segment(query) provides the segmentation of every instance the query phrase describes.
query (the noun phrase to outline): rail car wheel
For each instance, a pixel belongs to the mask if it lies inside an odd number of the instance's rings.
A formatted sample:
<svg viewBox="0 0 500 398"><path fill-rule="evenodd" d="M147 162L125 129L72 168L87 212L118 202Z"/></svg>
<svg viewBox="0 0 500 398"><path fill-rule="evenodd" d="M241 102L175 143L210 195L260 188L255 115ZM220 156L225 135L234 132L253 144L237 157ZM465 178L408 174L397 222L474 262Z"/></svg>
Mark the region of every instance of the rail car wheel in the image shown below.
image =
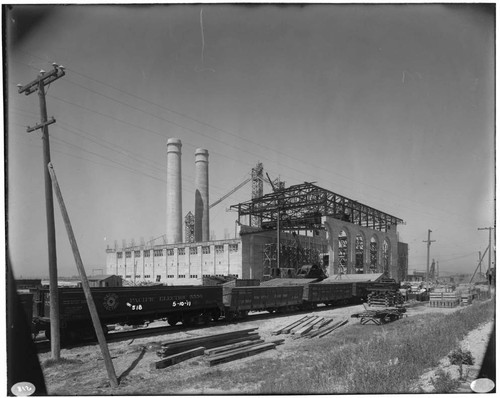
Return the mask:
<svg viewBox="0 0 500 398"><path fill-rule="evenodd" d="M184 326L188 326L192 325L194 321L193 316L189 314L184 314L182 318L182 323Z"/></svg>
<svg viewBox="0 0 500 398"><path fill-rule="evenodd" d="M219 320L221 316L221 311L218 309L214 309L216 310L212 310L211 315L213 321L215 322Z"/></svg>
<svg viewBox="0 0 500 398"><path fill-rule="evenodd" d="M227 311L225 315L225 319L230 322L234 320L236 318L236 314L232 311Z"/></svg>
<svg viewBox="0 0 500 398"><path fill-rule="evenodd" d="M201 316L201 321L204 325L208 325L210 322L212 318L211 314L209 313L203 313Z"/></svg>

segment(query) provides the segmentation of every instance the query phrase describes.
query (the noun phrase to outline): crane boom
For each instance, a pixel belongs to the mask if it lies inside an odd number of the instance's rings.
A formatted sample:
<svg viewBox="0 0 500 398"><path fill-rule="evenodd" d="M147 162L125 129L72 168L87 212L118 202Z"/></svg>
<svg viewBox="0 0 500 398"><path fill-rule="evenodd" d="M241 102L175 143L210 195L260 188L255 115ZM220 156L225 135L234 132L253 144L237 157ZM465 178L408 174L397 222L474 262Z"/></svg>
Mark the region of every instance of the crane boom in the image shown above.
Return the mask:
<svg viewBox="0 0 500 398"><path fill-rule="evenodd" d="M211 208L218 204L238 190L246 184L252 180L252 179L253 178L249 177L229 192L210 205L209 208Z"/></svg>

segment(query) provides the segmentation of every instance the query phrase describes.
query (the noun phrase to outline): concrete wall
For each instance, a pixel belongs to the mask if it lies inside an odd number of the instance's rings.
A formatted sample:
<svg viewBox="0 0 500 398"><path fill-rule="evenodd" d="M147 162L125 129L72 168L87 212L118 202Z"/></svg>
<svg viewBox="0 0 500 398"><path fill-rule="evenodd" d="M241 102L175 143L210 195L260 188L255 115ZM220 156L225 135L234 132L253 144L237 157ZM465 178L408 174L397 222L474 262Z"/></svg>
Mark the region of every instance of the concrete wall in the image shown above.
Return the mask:
<svg viewBox="0 0 500 398"><path fill-rule="evenodd" d="M387 232L379 231L357 225L349 222L336 219L332 217L323 217L322 222L325 226L328 232L328 238L329 244L328 249L329 259L328 274L331 276L340 272L339 243L339 236L343 230L347 236L347 250L346 273L354 273L356 257L355 256L356 252L355 248L356 240L356 236L361 235L364 240L363 265L363 273L370 273L370 242L372 238L378 243L377 258L377 268L376 272L386 272L388 276L393 278L398 279L400 272L398 272L398 241L397 230L395 227ZM387 267L384 266L384 242L387 242Z"/></svg>
<svg viewBox="0 0 500 398"><path fill-rule="evenodd" d="M122 249L107 249L106 273L111 272L122 277L126 284L138 284L142 282L158 282L168 285L202 285L203 275L235 275L239 278L244 278L242 270L242 244L240 239L193 243L184 243L176 245L164 245L152 247L141 247L134 250Z"/></svg>

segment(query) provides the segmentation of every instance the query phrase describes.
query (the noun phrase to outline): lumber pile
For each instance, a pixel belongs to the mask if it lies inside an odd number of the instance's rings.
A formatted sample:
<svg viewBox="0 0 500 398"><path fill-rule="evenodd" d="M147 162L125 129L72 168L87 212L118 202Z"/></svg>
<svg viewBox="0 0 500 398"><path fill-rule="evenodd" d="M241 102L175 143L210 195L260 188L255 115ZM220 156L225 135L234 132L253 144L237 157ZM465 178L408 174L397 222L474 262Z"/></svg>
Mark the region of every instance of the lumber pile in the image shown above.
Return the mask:
<svg viewBox="0 0 500 398"><path fill-rule="evenodd" d="M266 343L259 335L256 328L255 328L219 334L187 339L179 340L163 343L157 354L161 359L151 364L151 369L162 369L195 357L204 355L209 366L213 366L219 364L254 355L267 350L272 349L283 342L285 340L278 340Z"/></svg>
<svg viewBox="0 0 500 398"><path fill-rule="evenodd" d="M374 291L369 294L367 302L370 307L398 307L403 305L405 300L403 294L398 291Z"/></svg>
<svg viewBox="0 0 500 398"><path fill-rule="evenodd" d="M429 306L437 308L453 308L459 305L461 300L461 295L455 291L453 291L450 289L443 289L446 291L434 291L429 294ZM442 288L438 290L443 290Z"/></svg>
<svg viewBox="0 0 500 398"><path fill-rule="evenodd" d="M207 363L212 366L255 355L262 352L272 349L274 349L277 345L281 344L285 341L283 339L267 343L262 341L260 342L252 342L248 344L244 347L237 348L230 348L226 350L218 350L209 352L205 352Z"/></svg>
<svg viewBox="0 0 500 398"><path fill-rule="evenodd" d="M292 338L299 338L303 337L308 338L318 337L319 338L323 337L349 322L345 319L335 322L333 318L328 318L312 315L302 317L298 320L276 330L271 334L275 335L284 334L282 335L288 334L292 336Z"/></svg>

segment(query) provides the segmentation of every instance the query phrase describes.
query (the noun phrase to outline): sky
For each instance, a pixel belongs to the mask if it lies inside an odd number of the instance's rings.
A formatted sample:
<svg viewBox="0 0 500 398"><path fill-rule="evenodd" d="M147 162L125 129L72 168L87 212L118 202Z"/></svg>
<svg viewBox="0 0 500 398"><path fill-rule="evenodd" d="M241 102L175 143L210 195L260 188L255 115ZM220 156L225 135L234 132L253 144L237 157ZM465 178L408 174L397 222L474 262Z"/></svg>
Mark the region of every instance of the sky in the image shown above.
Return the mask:
<svg viewBox="0 0 500 398"><path fill-rule="evenodd" d="M342 4L291 5L255 4L56 5L14 5L5 9L5 73L7 247L16 277L47 277L48 263L41 131L26 133L26 127L40 123L38 94L19 94L16 85L30 83L41 70L50 70L53 62L64 66L67 74L46 88L47 111L57 122L49 126L51 158L87 274L105 268L107 246L161 237L166 231L166 141L173 136L182 140L183 215L194 210L194 153L197 147L209 150L210 204L250 177L251 169L260 161L272 179L280 178L287 186L309 182L404 220L398 227L399 239L409 244L409 269L426 270L428 229L432 230L431 258L439 262L440 271L473 273L488 244L488 231L478 229L495 225L495 140L495 3L487 5L467 4ZM216 239L234 236L237 213L228 210L229 206L251 199L250 183L210 210L210 228ZM55 204L58 273L61 277L78 274L57 200Z"/></svg>

